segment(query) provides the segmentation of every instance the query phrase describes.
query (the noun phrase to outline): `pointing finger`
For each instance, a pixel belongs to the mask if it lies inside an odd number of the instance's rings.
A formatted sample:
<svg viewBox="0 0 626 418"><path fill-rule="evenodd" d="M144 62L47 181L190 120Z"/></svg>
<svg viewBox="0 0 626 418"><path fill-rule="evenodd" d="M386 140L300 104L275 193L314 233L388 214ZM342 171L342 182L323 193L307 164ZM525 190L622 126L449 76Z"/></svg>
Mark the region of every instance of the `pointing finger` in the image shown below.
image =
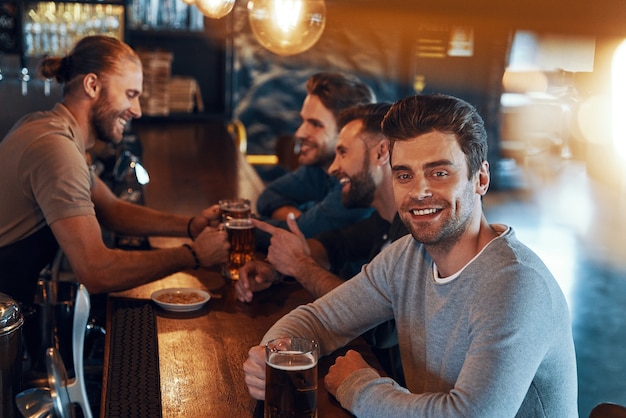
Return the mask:
<svg viewBox="0 0 626 418"><path fill-rule="evenodd" d="M303 234L300 230L298 226L297 222L293 213L289 213L287 217L287 224L291 232L303 239L304 239L304 235Z"/></svg>
<svg viewBox="0 0 626 418"><path fill-rule="evenodd" d="M254 226L265 232L266 232L272 235L281 230L281 229L270 224L259 220L257 219L252 218L251 220Z"/></svg>

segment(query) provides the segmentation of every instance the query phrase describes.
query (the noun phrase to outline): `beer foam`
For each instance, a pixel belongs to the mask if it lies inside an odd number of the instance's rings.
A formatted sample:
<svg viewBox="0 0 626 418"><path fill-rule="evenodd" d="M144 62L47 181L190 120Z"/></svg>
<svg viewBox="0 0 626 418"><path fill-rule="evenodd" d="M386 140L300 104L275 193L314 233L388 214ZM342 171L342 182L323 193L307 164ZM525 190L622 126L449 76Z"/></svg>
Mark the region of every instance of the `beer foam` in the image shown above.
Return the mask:
<svg viewBox="0 0 626 418"><path fill-rule="evenodd" d="M268 360L265 361L270 367L281 370L290 371L298 371L312 369L317 363L317 362L313 354L309 353L302 353L295 351L279 351L281 352L271 353ZM293 363L295 359L297 363ZM298 356L294 355L298 354Z"/></svg>
<svg viewBox="0 0 626 418"><path fill-rule="evenodd" d="M251 224L245 224L241 225L235 224L228 224L227 227L228 229L241 230L245 230L254 228L255 227Z"/></svg>

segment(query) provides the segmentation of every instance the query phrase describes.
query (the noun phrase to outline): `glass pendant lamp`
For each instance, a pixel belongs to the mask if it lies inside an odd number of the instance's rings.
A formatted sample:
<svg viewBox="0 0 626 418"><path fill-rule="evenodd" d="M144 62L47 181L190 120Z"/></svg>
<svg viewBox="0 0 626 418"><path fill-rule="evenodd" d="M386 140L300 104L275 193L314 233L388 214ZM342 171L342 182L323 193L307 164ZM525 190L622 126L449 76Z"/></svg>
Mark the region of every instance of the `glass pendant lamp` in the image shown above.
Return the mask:
<svg viewBox="0 0 626 418"><path fill-rule="evenodd" d="M253 33L261 45L277 55L288 56L304 52L310 48L318 41L322 34L326 23L326 6L324 0L248 0L248 16Z"/></svg>
<svg viewBox="0 0 626 418"><path fill-rule="evenodd" d="M227 15L233 8L236 0L195 0L195 5L206 17L218 19L223 17ZM184 0L188 2L190 0Z"/></svg>

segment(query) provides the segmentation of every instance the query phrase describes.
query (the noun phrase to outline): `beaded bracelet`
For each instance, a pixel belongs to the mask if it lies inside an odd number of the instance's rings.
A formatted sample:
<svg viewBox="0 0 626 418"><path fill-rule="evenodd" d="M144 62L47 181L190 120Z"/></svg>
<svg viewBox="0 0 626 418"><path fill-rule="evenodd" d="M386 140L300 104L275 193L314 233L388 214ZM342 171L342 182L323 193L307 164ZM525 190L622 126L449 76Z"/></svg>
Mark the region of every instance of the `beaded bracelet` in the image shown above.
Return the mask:
<svg viewBox="0 0 626 418"><path fill-rule="evenodd" d="M194 270L197 270L200 266L200 262L198 257L196 253L192 247L188 244L186 243L182 245L182 246L188 249L193 257L195 261L195 265L193 267Z"/></svg>
<svg viewBox="0 0 626 418"><path fill-rule="evenodd" d="M194 238L191 232L191 225L194 218L194 216L192 216L189 220L187 224L187 234L189 238L190 238L193 242Z"/></svg>

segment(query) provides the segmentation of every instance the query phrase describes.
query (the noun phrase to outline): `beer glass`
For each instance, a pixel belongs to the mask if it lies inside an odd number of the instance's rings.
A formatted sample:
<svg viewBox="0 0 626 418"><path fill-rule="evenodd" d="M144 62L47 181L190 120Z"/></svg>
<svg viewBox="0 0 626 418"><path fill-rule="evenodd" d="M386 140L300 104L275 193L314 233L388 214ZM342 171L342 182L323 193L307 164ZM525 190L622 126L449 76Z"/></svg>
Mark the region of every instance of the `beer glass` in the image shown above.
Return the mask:
<svg viewBox="0 0 626 418"><path fill-rule="evenodd" d="M221 222L224 223L229 220L235 218L239 219L242 218L250 218L251 214L251 205L250 200L242 198L237 198L235 199L229 199L219 200L220 216Z"/></svg>
<svg viewBox="0 0 626 418"><path fill-rule="evenodd" d="M254 258L255 246L255 240L254 227L249 217L245 218L231 218L223 223L227 232L230 245L229 259L223 267L222 274L233 280L239 280L239 273L238 269L246 263Z"/></svg>
<svg viewBox="0 0 626 418"><path fill-rule="evenodd" d="M264 413L264 418L317 418L317 395L319 346L315 340L293 337L282 337L266 343L266 375Z"/></svg>

